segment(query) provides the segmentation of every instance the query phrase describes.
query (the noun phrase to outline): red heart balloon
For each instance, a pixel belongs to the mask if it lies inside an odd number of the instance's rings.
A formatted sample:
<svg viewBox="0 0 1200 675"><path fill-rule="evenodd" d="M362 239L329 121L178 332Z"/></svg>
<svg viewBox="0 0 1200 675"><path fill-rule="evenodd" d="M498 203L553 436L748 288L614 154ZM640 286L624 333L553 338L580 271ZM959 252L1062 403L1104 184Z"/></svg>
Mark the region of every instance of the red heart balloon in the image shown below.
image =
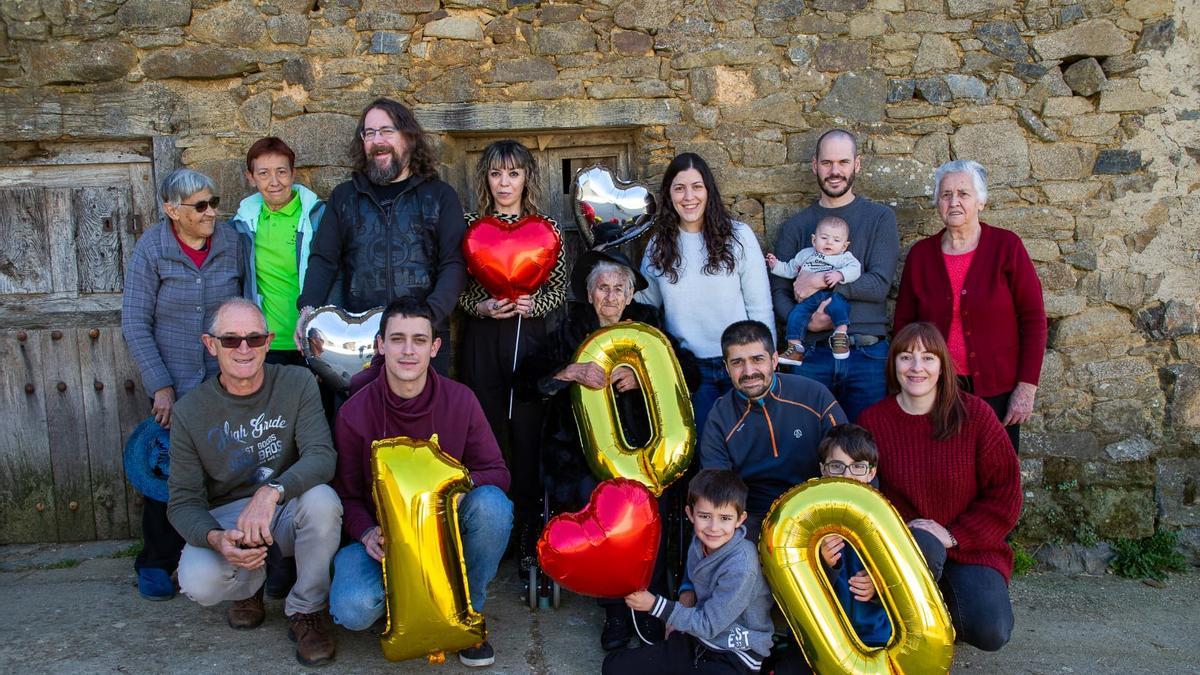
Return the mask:
<svg viewBox="0 0 1200 675"><path fill-rule="evenodd" d="M593 492L588 505L580 512L559 514L547 524L538 543L538 554L541 568L562 586L577 593L599 597L621 597L648 588L660 542L661 524L656 500L647 488L638 482L621 477L600 482Z"/></svg>
<svg viewBox="0 0 1200 675"><path fill-rule="evenodd" d="M558 231L550 221L538 215L528 215L513 223L508 223L494 216L487 216L477 219L468 227L463 240L462 248L469 272L494 297L514 300L519 296L532 294L548 279L558 259L562 244Z"/></svg>

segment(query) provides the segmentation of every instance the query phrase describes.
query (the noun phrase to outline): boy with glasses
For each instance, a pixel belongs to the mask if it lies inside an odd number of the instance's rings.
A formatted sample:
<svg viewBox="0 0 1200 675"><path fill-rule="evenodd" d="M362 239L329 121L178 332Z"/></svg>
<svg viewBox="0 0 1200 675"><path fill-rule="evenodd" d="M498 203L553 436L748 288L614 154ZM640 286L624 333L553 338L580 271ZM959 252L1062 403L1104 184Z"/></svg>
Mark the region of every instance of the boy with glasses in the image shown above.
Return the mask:
<svg viewBox="0 0 1200 675"><path fill-rule="evenodd" d="M836 535L828 535L821 542L820 552L836 596L861 641L868 647L884 647L890 639L892 631L886 610L879 600L873 581L855 550L847 546L844 539ZM878 452L870 432L855 424L845 424L832 428L818 446L822 477L844 477L863 483L874 484L878 460Z"/></svg>

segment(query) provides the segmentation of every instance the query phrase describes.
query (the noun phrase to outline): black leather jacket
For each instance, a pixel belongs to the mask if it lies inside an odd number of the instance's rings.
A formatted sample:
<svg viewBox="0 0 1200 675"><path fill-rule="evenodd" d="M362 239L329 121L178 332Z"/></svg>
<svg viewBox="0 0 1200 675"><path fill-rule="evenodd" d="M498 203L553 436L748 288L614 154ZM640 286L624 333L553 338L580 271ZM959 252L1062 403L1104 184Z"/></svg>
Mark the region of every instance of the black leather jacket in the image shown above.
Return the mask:
<svg viewBox="0 0 1200 675"><path fill-rule="evenodd" d="M304 286L297 306L320 306L328 301L336 279L341 276L342 307L356 312L386 305L395 298L410 295L430 303L436 329L445 330L448 318L468 279L461 247L465 226L460 202L453 188L436 177L414 176L404 191L386 208L381 206L368 180L356 171L350 180L337 186L330 197L324 220L314 237Z"/></svg>

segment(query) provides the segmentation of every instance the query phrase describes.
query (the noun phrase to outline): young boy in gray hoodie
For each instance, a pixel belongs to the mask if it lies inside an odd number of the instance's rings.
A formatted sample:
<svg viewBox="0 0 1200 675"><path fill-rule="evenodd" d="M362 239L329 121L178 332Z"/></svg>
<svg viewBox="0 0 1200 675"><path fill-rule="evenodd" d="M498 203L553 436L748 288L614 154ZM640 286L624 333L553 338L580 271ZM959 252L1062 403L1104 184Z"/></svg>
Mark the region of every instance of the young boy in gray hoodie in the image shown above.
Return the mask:
<svg viewBox="0 0 1200 675"><path fill-rule="evenodd" d="M626 604L634 610L647 611L668 623L670 633L665 641L643 647L611 652L603 663L605 675L663 674L682 672L725 673L757 673L772 646L771 595L761 571L757 549L745 536L747 486L730 470L705 469L691 479L685 511L696 533L687 555L687 573L695 588L694 607L640 590L625 597Z"/></svg>

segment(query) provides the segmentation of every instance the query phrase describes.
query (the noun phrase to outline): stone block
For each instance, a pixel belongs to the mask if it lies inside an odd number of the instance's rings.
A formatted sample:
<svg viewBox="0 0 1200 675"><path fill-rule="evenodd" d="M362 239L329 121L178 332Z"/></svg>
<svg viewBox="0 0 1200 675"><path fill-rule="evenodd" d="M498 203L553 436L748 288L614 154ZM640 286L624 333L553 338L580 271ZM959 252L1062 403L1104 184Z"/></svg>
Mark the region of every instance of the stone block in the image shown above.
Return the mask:
<svg viewBox="0 0 1200 675"><path fill-rule="evenodd" d="M388 31L377 31L371 35L368 53L375 54L403 54L410 40L410 35L406 33L400 33Z"/></svg>
<svg viewBox="0 0 1200 675"><path fill-rule="evenodd" d="M596 99L635 98L657 98L671 96L672 92L666 84L657 80L650 80L634 83L597 83L587 87L587 92L590 97Z"/></svg>
<svg viewBox="0 0 1200 675"><path fill-rule="evenodd" d="M52 43L30 45L29 60L32 79L39 84L63 84L111 81L124 77L133 67L137 60L135 50L123 44L114 42L98 42L85 44L56 41Z"/></svg>
<svg viewBox="0 0 1200 675"><path fill-rule="evenodd" d="M1060 180L1076 180L1085 178L1092 173L1092 167L1095 150L1090 146L1071 143L1035 143L1030 145L1029 152L1030 164L1034 178Z"/></svg>
<svg viewBox="0 0 1200 675"><path fill-rule="evenodd" d="M1097 156L1092 171L1096 175L1110 174L1128 174L1140 171L1143 167L1140 151L1120 150L1100 150Z"/></svg>
<svg viewBox="0 0 1200 675"><path fill-rule="evenodd" d="M997 75L991 90L991 94L994 98L999 99L1008 100L1019 99L1025 95L1028 87L1019 79L1014 76L1007 73L1001 73Z"/></svg>
<svg viewBox="0 0 1200 675"><path fill-rule="evenodd" d="M866 42L845 40L822 40L817 47L814 58L814 64L818 70L829 72L842 72L855 70L865 67L868 63L868 46Z"/></svg>
<svg viewBox="0 0 1200 675"><path fill-rule="evenodd" d="M310 113L275 124L275 133L292 147L297 156L296 167L321 166L330 165L344 167L350 166L352 160L347 148L347 140L354 137L358 119L354 116L332 113Z"/></svg>
<svg viewBox="0 0 1200 675"><path fill-rule="evenodd" d="M239 108L238 115L241 122L246 129L262 133L267 131L271 122L272 100L272 93L264 91L248 98Z"/></svg>
<svg viewBox="0 0 1200 675"><path fill-rule="evenodd" d="M856 184L856 190L873 195L886 195L888 199L903 198L926 198L929 194L929 181L935 167L920 162L909 157L877 156L865 162Z"/></svg>
<svg viewBox="0 0 1200 675"><path fill-rule="evenodd" d="M806 3L802 0L767 0L755 3L755 20L760 21L776 21L792 19L804 13Z"/></svg>
<svg viewBox="0 0 1200 675"><path fill-rule="evenodd" d="M203 42L209 42L232 47L243 47L252 46L265 34L266 28L262 16L254 5L246 0L236 0L196 15L191 21L190 30L194 37Z"/></svg>
<svg viewBox="0 0 1200 675"><path fill-rule="evenodd" d="M1143 436L1136 436L1110 444L1104 448L1104 452L1115 462L1128 462L1143 461L1149 458L1156 450L1156 445Z"/></svg>
<svg viewBox="0 0 1200 675"><path fill-rule="evenodd" d="M125 26L133 28L161 28L187 25L191 22L192 6L191 0L127 0L118 9L116 15L118 21Z"/></svg>
<svg viewBox="0 0 1200 675"><path fill-rule="evenodd" d="M625 55L638 55L650 52L653 48L653 38L645 33L637 31L615 30L611 35L611 42L614 49L618 52Z"/></svg>
<svg viewBox="0 0 1200 675"><path fill-rule="evenodd" d="M1085 347L1100 341L1110 341L1115 342L1129 339L1132 335L1133 327L1129 318L1125 313L1110 307L1094 307L1074 316L1066 318L1059 322L1052 344L1055 348L1072 347Z"/></svg>
<svg viewBox="0 0 1200 675"><path fill-rule="evenodd" d="M1093 105L1087 98L1072 96L1051 96L1046 99L1042 107L1042 114L1046 117L1061 117L1070 118L1095 112Z"/></svg>
<svg viewBox="0 0 1200 675"><path fill-rule="evenodd" d="M1041 140L1048 142L1055 142L1059 140L1058 134L1048 128L1044 122L1032 111L1027 108L1018 108L1018 118L1022 125Z"/></svg>
<svg viewBox="0 0 1200 675"><path fill-rule="evenodd" d="M1105 19L1093 19L1078 23L1063 30L1033 37L1033 47L1042 61L1053 61L1075 56L1108 56L1122 54L1129 51L1133 46L1131 41L1123 31L1110 21Z"/></svg>
<svg viewBox="0 0 1200 675"><path fill-rule="evenodd" d="M522 27L521 23L512 17L508 16L500 16L492 19L486 26L484 30L485 36L490 37L494 44L500 45L512 43L516 38Z"/></svg>
<svg viewBox="0 0 1200 675"><path fill-rule="evenodd" d="M1105 135L1116 129L1120 121L1120 115L1113 113L1099 113L1097 114L1089 114L1072 117L1070 121L1070 134L1077 137L1087 137Z"/></svg>
<svg viewBox="0 0 1200 675"><path fill-rule="evenodd" d="M445 0L444 4L446 8L461 9L486 9L496 13L503 12L507 9L506 0Z"/></svg>
<svg viewBox="0 0 1200 675"><path fill-rule="evenodd" d="M1102 542L1092 545L1073 543L1058 545L1041 545L1035 550L1034 556L1038 563L1048 571L1063 574L1085 574L1095 576L1102 576L1106 574L1108 566L1115 554L1108 542Z"/></svg>
<svg viewBox="0 0 1200 675"><path fill-rule="evenodd" d="M188 79L220 79L259 71L258 51L247 49L209 47L185 47L181 48L153 52L142 59L141 68L144 74L151 79L183 78Z"/></svg>
<svg viewBox="0 0 1200 675"><path fill-rule="evenodd" d="M497 82L509 83L546 80L553 80L558 76L558 72L554 65L546 59L538 57L529 57L520 59L502 60L497 60L493 67L492 79Z"/></svg>
<svg viewBox="0 0 1200 675"><path fill-rule="evenodd" d="M1094 434L1088 431L1074 431L1061 433L1032 433L1023 435L1022 451L1023 455L1027 453L1032 456L1069 459L1075 462L1101 458L1099 442Z"/></svg>
<svg viewBox="0 0 1200 675"><path fill-rule="evenodd" d="M977 101L983 101L987 95L987 87L979 78L972 76L957 74L948 74L943 77L954 99L967 98Z"/></svg>
<svg viewBox="0 0 1200 675"><path fill-rule="evenodd" d="M373 11L360 11L356 18L355 29L361 31L377 31L384 30L409 31L415 26L416 20L413 15L394 11L380 10Z"/></svg>
<svg viewBox="0 0 1200 675"><path fill-rule="evenodd" d="M812 5L814 9L826 11L843 12L848 12L860 10L867 6L869 0L812 0ZM802 4L798 2L794 4Z"/></svg>
<svg viewBox="0 0 1200 675"><path fill-rule="evenodd" d="M272 42L278 44L287 44L306 45L311 31L307 17L296 15L282 15L268 18L267 23L267 29Z"/></svg>
<svg viewBox="0 0 1200 675"><path fill-rule="evenodd" d="M915 82L916 91L922 99L930 103L946 103L953 99L952 93L948 85L943 78L939 77L918 78Z"/></svg>
<svg viewBox="0 0 1200 675"><path fill-rule="evenodd" d="M1098 488L1085 491L1082 496L1082 507L1085 518L1097 536L1108 539L1121 538L1143 538L1153 534L1156 509L1151 489Z"/></svg>
<svg viewBox="0 0 1200 675"><path fill-rule="evenodd" d="M1173 364L1164 369L1164 377L1168 385L1167 419L1174 428L1181 431L1190 431L1200 430L1200 368L1192 364Z"/></svg>
<svg viewBox="0 0 1200 675"><path fill-rule="evenodd" d="M1145 110L1162 104L1164 100L1156 95L1143 91L1138 80L1132 78L1110 79L1101 94L1099 108L1100 112L1121 112Z"/></svg>
<svg viewBox="0 0 1200 675"><path fill-rule="evenodd" d="M1012 110L1006 106L1000 105L975 105L971 106L963 106L952 108L949 112L949 117L951 121L958 125L1006 121L1012 119Z"/></svg>
<svg viewBox="0 0 1200 675"><path fill-rule="evenodd" d="M1066 293L1045 293L1043 300L1045 312L1049 319L1058 319L1076 314L1083 311L1086 306L1086 300L1074 293L1073 290Z"/></svg>
<svg viewBox="0 0 1200 675"><path fill-rule="evenodd" d="M971 30L972 22L967 19L947 19L940 13L913 11L907 11L901 14L890 14L889 21L894 31L900 33L964 33Z"/></svg>
<svg viewBox="0 0 1200 675"><path fill-rule="evenodd" d="M483 27L478 18L471 15L454 15L432 21L425 25L423 33L425 37L452 39L472 41L478 41L483 39Z"/></svg>
<svg viewBox="0 0 1200 675"><path fill-rule="evenodd" d="M532 41L534 53L538 55L551 55L593 52L596 48L596 36L588 22L578 21L563 23L535 28Z"/></svg>
<svg viewBox="0 0 1200 675"><path fill-rule="evenodd" d="M1167 18L1147 23L1140 34L1135 50L1140 51L1154 50L1164 53L1173 44L1176 34L1176 26L1173 18Z"/></svg>
<svg viewBox="0 0 1200 675"><path fill-rule="evenodd" d="M1163 16L1168 16L1172 14L1176 3L1171 0L1128 0L1123 7L1124 12L1133 18L1139 20Z"/></svg>
<svg viewBox="0 0 1200 675"><path fill-rule="evenodd" d="M947 0L946 5L949 15L953 18L960 18L972 16L983 16L1001 11L1010 6L1011 2L1004 0Z"/></svg>
<svg viewBox="0 0 1200 675"><path fill-rule="evenodd" d="M284 62L282 70L286 82L290 84L303 86L306 89L311 89L314 82L314 75L312 67L308 60L300 57L293 57Z"/></svg>
<svg viewBox="0 0 1200 675"><path fill-rule="evenodd" d="M916 141L912 155L914 159L927 165L936 167L950 160L949 142L947 134L935 132L926 134Z"/></svg>
<svg viewBox="0 0 1200 675"><path fill-rule="evenodd" d="M984 24L976 29L974 33L987 51L998 56L1014 62L1025 63L1030 60L1029 49L1016 25L1010 21L995 21Z"/></svg>
<svg viewBox="0 0 1200 675"><path fill-rule="evenodd" d="M1042 183L1041 188L1050 204L1077 204L1089 201L1095 198L1102 186L1099 182L1077 182L1073 183Z"/></svg>
<svg viewBox="0 0 1200 675"><path fill-rule="evenodd" d="M845 73L839 76L831 89L817 105L817 110L834 117L857 122L879 122L883 120L887 94L887 79L881 71L870 70L860 73Z"/></svg>
<svg viewBox="0 0 1200 675"><path fill-rule="evenodd" d="M1027 143L1019 128L1015 122L997 122L993 123L963 125L950 137L955 157L975 159L988 168L992 184L999 185L1025 179L1029 174L1029 156Z"/></svg>
<svg viewBox="0 0 1200 675"><path fill-rule="evenodd" d="M923 73L933 71L945 71L958 69L962 62L956 44L946 36L938 34L926 34L922 37L912 69L913 73Z"/></svg>
<svg viewBox="0 0 1200 675"><path fill-rule="evenodd" d="M627 0L616 7L613 13L613 20L621 28L646 31L657 30L670 25L685 5L685 0L664 0L657 2L645 2L641 0Z"/></svg>
<svg viewBox="0 0 1200 675"><path fill-rule="evenodd" d="M850 36L855 38L870 37L882 35L887 31L887 25L886 14L876 12L874 13L856 14L851 16L849 24L849 32Z"/></svg>
<svg viewBox="0 0 1200 675"><path fill-rule="evenodd" d="M808 125L804 118L802 106L798 105L794 96L785 92L778 92L765 97L753 98L744 98L735 105L724 105L720 108L722 116L726 121L743 123L750 122L769 122L794 128L807 129Z"/></svg>
<svg viewBox="0 0 1200 675"><path fill-rule="evenodd" d="M557 79L526 82L515 84L508 89L511 96L521 100L540 101L545 100L556 101L573 98L583 98L585 92L582 81L578 80Z"/></svg>
<svg viewBox="0 0 1200 675"><path fill-rule="evenodd" d="M445 72L435 80L430 82L419 88L414 93L414 98L421 103L466 103L479 100L479 87L470 68L457 68Z"/></svg>
<svg viewBox="0 0 1200 675"><path fill-rule="evenodd" d="M1200 526L1200 458L1160 458L1157 463L1157 500L1161 516L1161 524L1170 527L1193 527Z"/></svg>
<svg viewBox="0 0 1200 675"><path fill-rule="evenodd" d="M1073 63L1063 74L1064 80L1074 93L1080 96L1090 96L1101 91L1105 86L1107 79L1098 61L1090 57Z"/></svg>
<svg viewBox="0 0 1200 675"><path fill-rule="evenodd" d="M888 87L887 102L890 103L907 101L911 99L915 91L915 81L910 78L896 80L888 80Z"/></svg>

